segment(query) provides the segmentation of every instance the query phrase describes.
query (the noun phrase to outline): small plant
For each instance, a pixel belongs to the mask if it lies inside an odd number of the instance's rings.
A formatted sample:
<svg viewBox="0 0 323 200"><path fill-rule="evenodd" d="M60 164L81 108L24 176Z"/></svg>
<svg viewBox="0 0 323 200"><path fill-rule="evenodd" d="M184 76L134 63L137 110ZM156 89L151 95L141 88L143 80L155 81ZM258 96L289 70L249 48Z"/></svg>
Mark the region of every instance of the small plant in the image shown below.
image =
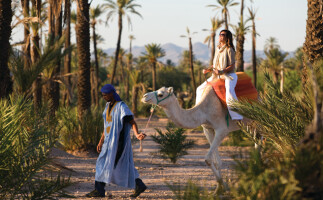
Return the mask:
<svg viewBox="0 0 323 200"><path fill-rule="evenodd" d="M153 140L154 141L159 144L160 149L158 153L154 154L155 155L159 156L164 159L170 159L171 162L174 163L181 157L188 154L186 150L190 148L194 145L194 141L185 139L188 137L184 134L185 130L182 128L177 128L172 125L168 124L166 128L166 132L164 133L159 129L154 129L157 131L158 135L154 136L152 136Z"/></svg>
<svg viewBox="0 0 323 200"><path fill-rule="evenodd" d="M32 101L19 97L12 97L0 100L0 187L0 199L52 199L61 196L66 196L63 188L67 187L70 183L69 178L65 178L59 175L55 177L51 176L47 175L52 172L50 163L49 152L56 142L59 129L55 120L49 121L47 116L48 110L44 107L39 110L34 110Z"/></svg>

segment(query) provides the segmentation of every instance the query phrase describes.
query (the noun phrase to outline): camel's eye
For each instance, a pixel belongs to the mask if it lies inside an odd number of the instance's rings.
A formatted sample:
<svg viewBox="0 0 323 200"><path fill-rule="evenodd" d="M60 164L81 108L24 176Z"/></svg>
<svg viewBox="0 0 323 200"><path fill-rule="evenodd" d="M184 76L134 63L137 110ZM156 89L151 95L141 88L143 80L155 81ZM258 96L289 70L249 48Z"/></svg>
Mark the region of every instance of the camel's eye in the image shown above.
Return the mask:
<svg viewBox="0 0 323 200"><path fill-rule="evenodd" d="M158 97L162 97L164 95L160 93L159 92Z"/></svg>

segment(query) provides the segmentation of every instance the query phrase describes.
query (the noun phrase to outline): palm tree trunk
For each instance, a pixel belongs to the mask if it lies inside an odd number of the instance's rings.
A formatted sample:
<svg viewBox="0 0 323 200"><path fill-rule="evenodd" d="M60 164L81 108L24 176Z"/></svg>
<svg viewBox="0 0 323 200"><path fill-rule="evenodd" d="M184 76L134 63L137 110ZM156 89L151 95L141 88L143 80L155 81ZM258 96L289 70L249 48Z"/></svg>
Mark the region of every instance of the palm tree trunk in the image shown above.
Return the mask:
<svg viewBox="0 0 323 200"><path fill-rule="evenodd" d="M256 35L255 24L253 20L252 30L253 28L252 35L252 61L253 75L254 85L256 88L257 82L257 76L256 59Z"/></svg>
<svg viewBox="0 0 323 200"><path fill-rule="evenodd" d="M191 75L193 86L193 99L195 99L196 84L194 74L193 58L193 49L191 41L191 36L189 39L189 44L190 60L190 67Z"/></svg>
<svg viewBox="0 0 323 200"><path fill-rule="evenodd" d="M323 52L323 32L322 27L323 21L322 8L323 4L321 0L308 0L308 4L307 17L308 15L306 26L306 35L305 42L303 47L304 51L308 56L310 60L312 64L315 60L322 58Z"/></svg>
<svg viewBox="0 0 323 200"><path fill-rule="evenodd" d="M241 4L240 13L241 20L243 23L243 19L244 5L244 0L241 0Z"/></svg>
<svg viewBox="0 0 323 200"><path fill-rule="evenodd" d="M65 49L69 48L71 44L70 39L71 41L71 5L70 0L65 0L65 15L66 23L65 21L66 26L65 31ZM71 73L71 52L69 52L65 55L64 60L64 74L68 74ZM65 105L69 105L70 104L71 98L67 90L65 90L64 93L64 100L63 102L67 104ZM67 88L71 87L71 78L70 76L66 76L65 79L66 86Z"/></svg>
<svg viewBox="0 0 323 200"><path fill-rule="evenodd" d="M153 62L152 65L153 68L152 73L152 77L153 87L153 91L156 91L156 62Z"/></svg>
<svg viewBox="0 0 323 200"><path fill-rule="evenodd" d="M8 63L10 51L10 45L9 41L11 34L11 25L12 17L11 0L7 0L5 1L0 1L0 47L2 48L0 52L0 98L3 98L8 96L12 91L12 84L13 86L12 80L10 75L10 71L8 67Z"/></svg>
<svg viewBox="0 0 323 200"><path fill-rule="evenodd" d="M215 41L216 33L214 33L216 32L212 33L211 38L211 51L210 66L214 65L213 64L214 57L215 51Z"/></svg>
<svg viewBox="0 0 323 200"><path fill-rule="evenodd" d="M136 115L137 117L138 107L138 103L137 98L138 100L138 95L139 87L135 85L134 87L133 85L132 92L132 111L135 117Z"/></svg>
<svg viewBox="0 0 323 200"><path fill-rule="evenodd" d="M24 25L24 44L23 48L24 56L24 67L25 69L29 69L30 67L30 40L29 38L30 32L28 23L27 23L25 24ZM24 18L30 17L29 16L29 0L24 0L23 3L23 12Z"/></svg>
<svg viewBox="0 0 323 200"><path fill-rule="evenodd" d="M237 71L239 71L243 72L244 70L244 62L243 58L244 48L244 42L245 38L243 34L244 33L239 33L237 37L237 41L236 54L236 63Z"/></svg>
<svg viewBox="0 0 323 200"><path fill-rule="evenodd" d="M119 12L119 17L118 22L119 30L118 37L117 46L115 54L115 58L112 74L111 80L111 84L115 83L114 82L115 75L117 66L119 53L121 41L122 29L122 14L123 13Z"/></svg>
<svg viewBox="0 0 323 200"><path fill-rule="evenodd" d="M99 104L98 95L98 82L99 76L98 74L99 70L99 66L97 52L97 43L96 38L95 25L94 23L92 27L93 33L93 41L94 49L95 65L95 74L94 85L95 83L94 88L94 95L95 105L98 105Z"/></svg>
<svg viewBox="0 0 323 200"><path fill-rule="evenodd" d="M227 14L225 13L224 17L225 25L225 29L228 30L228 23Z"/></svg>
<svg viewBox="0 0 323 200"><path fill-rule="evenodd" d="M41 107L42 99L42 94L41 79L41 75L39 74L37 78L33 84L33 98L34 106L37 110L38 109ZM37 62L39 58L39 54L40 48L39 42L40 40L38 32L38 28L35 30L33 30L32 44L31 55L32 55L31 59L33 64ZM35 10L41 10L39 7L38 3L42 4L40 3L42 2L37 2L34 0L32 2L32 8ZM37 12L37 18L39 18L41 13L39 12ZM42 25L37 25L40 26Z"/></svg>
<svg viewBox="0 0 323 200"><path fill-rule="evenodd" d="M280 92L283 93L284 79L284 68L283 63L281 66L280 77L281 75L280 80Z"/></svg>
<svg viewBox="0 0 323 200"><path fill-rule="evenodd" d="M323 37L323 33L322 29L323 19L322 11L323 3L321 0L308 0L307 7L308 7L307 14L308 17L306 23L306 36L305 41L303 47L304 52L308 57L309 61L309 67L311 75L312 86L314 99L314 117L307 134L311 133L316 133L317 136L321 134L323 126L321 112L322 114L322 106L323 102L321 92L319 88L317 77L314 71L312 64L322 59L323 51L323 43L322 45ZM304 75L307 74L306 65L305 63L304 68ZM304 78L308 79L307 77Z"/></svg>
<svg viewBox="0 0 323 200"><path fill-rule="evenodd" d="M88 0L81 0L77 2L80 4L77 7L77 33L76 31L77 40L78 65L79 69L78 74L78 109L79 119L82 119L85 113L90 110L91 102L91 96L89 91L91 90L90 79L90 46L89 13L89 7Z"/></svg>
<svg viewBox="0 0 323 200"><path fill-rule="evenodd" d="M60 56L56 59L55 63L55 67L53 75L53 79L51 82L51 86L50 101L51 99L50 109L53 115L58 109L60 96L59 84L57 81L60 74L61 61ZM61 10L58 14L58 16L55 16L55 38L60 38L62 35L62 12Z"/></svg>
<svg viewBox="0 0 323 200"><path fill-rule="evenodd" d="M126 89L126 93L125 95L127 100L129 97L129 74L131 70L132 66L132 42L130 38L129 52L129 56L128 65L127 64L128 69L126 79L126 86L125 91Z"/></svg>

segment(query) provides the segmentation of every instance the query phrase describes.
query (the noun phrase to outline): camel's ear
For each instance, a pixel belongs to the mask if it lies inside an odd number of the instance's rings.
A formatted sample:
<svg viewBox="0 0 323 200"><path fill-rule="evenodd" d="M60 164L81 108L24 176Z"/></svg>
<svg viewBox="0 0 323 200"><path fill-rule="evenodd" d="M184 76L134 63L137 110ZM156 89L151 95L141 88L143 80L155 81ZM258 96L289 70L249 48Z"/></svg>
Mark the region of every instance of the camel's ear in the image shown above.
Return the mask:
<svg viewBox="0 0 323 200"><path fill-rule="evenodd" d="M168 89L168 93L173 93L173 87L169 87Z"/></svg>

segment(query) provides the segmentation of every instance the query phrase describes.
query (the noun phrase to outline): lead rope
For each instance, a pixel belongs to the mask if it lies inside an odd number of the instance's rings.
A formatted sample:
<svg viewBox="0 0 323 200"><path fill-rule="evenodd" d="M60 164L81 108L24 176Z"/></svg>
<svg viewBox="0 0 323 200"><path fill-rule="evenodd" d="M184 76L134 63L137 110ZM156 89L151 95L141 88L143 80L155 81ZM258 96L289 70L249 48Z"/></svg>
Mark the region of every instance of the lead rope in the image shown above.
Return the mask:
<svg viewBox="0 0 323 200"><path fill-rule="evenodd" d="M150 121L153 114L154 110L155 109L157 105L152 105L150 109L150 113L151 113L146 125L145 129L144 130L146 131L148 127L148 125ZM142 144L142 140L140 140L140 143L139 152L142 152L143 150Z"/></svg>

